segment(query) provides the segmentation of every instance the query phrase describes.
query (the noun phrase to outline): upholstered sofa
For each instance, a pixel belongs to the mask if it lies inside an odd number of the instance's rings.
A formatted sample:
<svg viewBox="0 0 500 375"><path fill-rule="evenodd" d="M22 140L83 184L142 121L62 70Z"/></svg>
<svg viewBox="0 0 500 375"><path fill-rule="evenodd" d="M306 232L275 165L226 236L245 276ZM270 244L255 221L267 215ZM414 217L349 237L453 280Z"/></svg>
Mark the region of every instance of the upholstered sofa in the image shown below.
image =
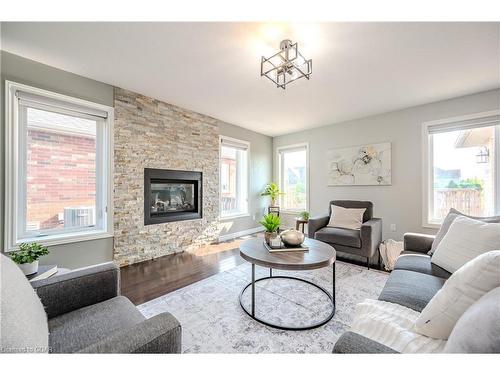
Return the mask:
<svg viewBox="0 0 500 375"><path fill-rule="evenodd" d="M11 259L1 254L1 287L2 319L1 351L5 352L48 351L52 353L179 353L181 349L181 326L175 317L166 312L147 319L141 313L126 297L120 295L120 269L112 263L107 263L82 269L30 283Z"/></svg>
<svg viewBox="0 0 500 375"><path fill-rule="evenodd" d="M445 270L431 263L431 256L427 254L431 248L435 236L411 233L406 233L404 237L404 250L396 262L395 266L378 298L379 300L393 303L421 312L433 297L442 287L451 274ZM348 331L341 335L333 348L333 353L397 353L393 350L382 344L354 332ZM495 324L493 317L500 311L500 303L495 305L494 300L490 300L489 305L484 305L484 311L479 311L482 320L488 320L498 328L488 331L499 332L498 318ZM464 352L483 352L481 337L471 337L470 340L475 342L468 344L469 348L464 348ZM496 339L494 350L500 352L500 340ZM475 336L482 336L477 331ZM496 291L497 296L500 291Z"/></svg>
<svg viewBox="0 0 500 375"><path fill-rule="evenodd" d="M308 237L315 239L331 244L336 250L338 255L348 258L351 256L365 258L368 269L371 264L377 264L379 260L378 254L378 247L382 240L382 219L373 217L373 206L372 202L366 201L334 200L329 203L329 211L328 215L311 218L308 223ZM330 227L327 226L329 222L331 213L331 205L334 205L346 208L365 208L366 210L363 215L363 222L360 230Z"/></svg>

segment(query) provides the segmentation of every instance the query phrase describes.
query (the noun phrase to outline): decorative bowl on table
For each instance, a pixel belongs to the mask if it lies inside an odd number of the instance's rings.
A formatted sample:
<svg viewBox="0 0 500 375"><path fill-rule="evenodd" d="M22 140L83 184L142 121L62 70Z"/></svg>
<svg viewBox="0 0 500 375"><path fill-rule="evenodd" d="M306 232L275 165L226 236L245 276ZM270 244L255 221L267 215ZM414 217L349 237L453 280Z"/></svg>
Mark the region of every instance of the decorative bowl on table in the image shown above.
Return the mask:
<svg viewBox="0 0 500 375"><path fill-rule="evenodd" d="M284 231L280 234L281 240L285 246L286 247L297 247L301 245L304 241L305 239L305 235L301 232L294 229L289 229Z"/></svg>

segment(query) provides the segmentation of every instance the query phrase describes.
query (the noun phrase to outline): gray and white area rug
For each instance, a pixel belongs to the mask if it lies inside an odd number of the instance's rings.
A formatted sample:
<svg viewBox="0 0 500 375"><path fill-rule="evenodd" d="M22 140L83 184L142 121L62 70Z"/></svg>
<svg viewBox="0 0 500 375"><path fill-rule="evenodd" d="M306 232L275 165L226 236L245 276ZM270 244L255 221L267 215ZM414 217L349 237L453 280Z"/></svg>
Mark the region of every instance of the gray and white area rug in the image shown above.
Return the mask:
<svg viewBox="0 0 500 375"><path fill-rule="evenodd" d="M337 261L336 266L336 314L327 324L315 329L304 331L286 331L268 327L253 320L242 310L239 301L239 292L251 279L251 265L246 263L138 306L140 310L147 318L166 311L172 313L180 322L182 326L183 353L330 353L339 336L349 328L356 304L368 298L376 299L387 279L387 273ZM256 315L274 323L291 326L309 324L320 321L329 314L331 307L329 299L319 290L305 283L288 279L264 280L256 284ZM330 291L332 287L332 268L328 267L317 270L293 272L273 270L273 276L280 275L293 276L312 281ZM256 278L269 276L269 269L256 266ZM245 306L250 307L250 288L248 288L243 299Z"/></svg>

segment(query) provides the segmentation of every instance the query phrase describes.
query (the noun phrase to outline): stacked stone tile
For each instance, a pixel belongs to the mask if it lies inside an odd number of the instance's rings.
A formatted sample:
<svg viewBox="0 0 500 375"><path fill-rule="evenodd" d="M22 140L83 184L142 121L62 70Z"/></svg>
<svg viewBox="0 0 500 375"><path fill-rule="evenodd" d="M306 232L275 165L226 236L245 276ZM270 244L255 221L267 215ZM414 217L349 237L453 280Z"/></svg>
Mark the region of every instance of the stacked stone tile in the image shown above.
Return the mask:
<svg viewBox="0 0 500 375"><path fill-rule="evenodd" d="M218 215L219 211L219 178L218 163L219 153L218 120L117 87L115 93L114 168L114 260L121 266L130 264L178 252L194 250L199 247L217 241L219 233ZM144 191L144 168L154 168L196 171L203 171L203 219L158 224L145 226L143 205Z"/></svg>

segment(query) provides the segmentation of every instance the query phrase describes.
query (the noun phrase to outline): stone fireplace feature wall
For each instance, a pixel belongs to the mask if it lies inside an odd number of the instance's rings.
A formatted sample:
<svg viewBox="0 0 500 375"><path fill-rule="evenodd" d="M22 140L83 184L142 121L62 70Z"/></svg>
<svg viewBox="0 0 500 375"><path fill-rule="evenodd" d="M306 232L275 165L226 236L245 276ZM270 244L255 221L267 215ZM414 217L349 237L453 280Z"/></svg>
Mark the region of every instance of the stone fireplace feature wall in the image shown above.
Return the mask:
<svg viewBox="0 0 500 375"><path fill-rule="evenodd" d="M219 120L184 109L120 88L115 88L114 171L114 261L122 266L178 252L194 250L199 247L217 241L219 234L218 222L219 206L219 174L218 170L219 146ZM203 172L203 215L202 219L166 223L144 226L144 168L168 169Z"/></svg>

